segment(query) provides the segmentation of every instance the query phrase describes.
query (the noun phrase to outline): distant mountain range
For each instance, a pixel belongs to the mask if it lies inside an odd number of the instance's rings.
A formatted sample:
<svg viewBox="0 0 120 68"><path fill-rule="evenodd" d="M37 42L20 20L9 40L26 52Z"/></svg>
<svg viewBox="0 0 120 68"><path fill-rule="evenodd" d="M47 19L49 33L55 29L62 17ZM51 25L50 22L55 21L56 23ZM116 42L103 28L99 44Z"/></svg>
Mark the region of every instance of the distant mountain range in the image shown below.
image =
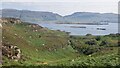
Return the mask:
<svg viewBox="0 0 120 68"><path fill-rule="evenodd" d="M24 21L36 23L105 23L103 22L112 23L117 23L118 21L118 14L110 13L102 13L104 14L99 13L83 12L76 12L70 15L62 16L58 14L51 12L36 11L24 10L8 9L3 9L1 10L0 11L0 15L3 17L8 17L19 18Z"/></svg>

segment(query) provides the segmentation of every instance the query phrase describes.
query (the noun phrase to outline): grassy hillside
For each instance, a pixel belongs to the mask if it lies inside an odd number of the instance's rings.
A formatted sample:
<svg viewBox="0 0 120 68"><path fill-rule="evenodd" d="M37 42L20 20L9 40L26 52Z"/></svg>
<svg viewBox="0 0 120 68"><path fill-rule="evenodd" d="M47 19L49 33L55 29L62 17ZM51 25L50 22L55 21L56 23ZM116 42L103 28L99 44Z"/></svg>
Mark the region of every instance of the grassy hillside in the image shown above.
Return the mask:
<svg viewBox="0 0 120 68"><path fill-rule="evenodd" d="M15 45L16 45L22 50L24 62L21 58L20 62L14 63L16 64L27 65L25 64L30 65L35 65L39 64L37 65L44 63L44 62L48 64L54 64L52 63L57 64L55 63L60 62L64 60L65 62L65 60L75 58L77 55L72 48L68 43L68 39L69 39L67 34L65 32L55 31L49 30L45 28L43 28L35 24L25 23L27 22L18 23L14 24L9 22L8 23L4 23L3 21L3 43L9 43ZM5 58L3 58L7 60L8 61L4 61L3 66L4 64L7 65L14 65L13 62L12 64L10 59L9 61Z"/></svg>
<svg viewBox="0 0 120 68"><path fill-rule="evenodd" d="M3 66L19 65L22 66L31 66L29 65L36 66L40 65L57 66L115 66L119 65L118 58L119 60L118 50L119 48L118 43L119 43L118 39L120 36L119 34L114 34L103 36L93 36L88 34L87 36L69 36L67 33L59 31L55 31L44 28L36 24L32 24L25 22L18 21L16 22L12 19L5 19L2 24L3 26L3 32L2 34L3 46L4 44L16 46L21 49L22 53L22 57L17 61L10 59L7 57L3 55Z"/></svg>

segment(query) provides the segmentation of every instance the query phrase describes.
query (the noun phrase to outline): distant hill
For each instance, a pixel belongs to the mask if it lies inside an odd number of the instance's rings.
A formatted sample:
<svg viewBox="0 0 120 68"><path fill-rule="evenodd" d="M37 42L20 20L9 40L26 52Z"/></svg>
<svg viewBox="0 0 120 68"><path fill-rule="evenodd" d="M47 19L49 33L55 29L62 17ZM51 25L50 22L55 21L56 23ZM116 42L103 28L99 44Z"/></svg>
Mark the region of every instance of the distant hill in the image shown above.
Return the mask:
<svg viewBox="0 0 120 68"><path fill-rule="evenodd" d="M117 14L110 13L106 13L102 14L98 13L84 12L78 12L74 13L70 15L68 15L64 17L67 21L72 22L76 22L89 23L93 23L106 22L110 22L112 23L115 22L113 23L117 22L117 16L118 18Z"/></svg>
<svg viewBox="0 0 120 68"><path fill-rule="evenodd" d="M0 11L1 13L2 11L2 17L8 17L19 18L24 21L32 22L35 23L33 22L37 23L35 22L40 23L94 23L107 22L116 23L118 22L117 18L118 20L118 16L117 14L109 13L104 13L102 14L98 13L84 12L76 12L70 15L62 16L58 14L50 12L36 11L23 10L9 9L3 9L1 10Z"/></svg>

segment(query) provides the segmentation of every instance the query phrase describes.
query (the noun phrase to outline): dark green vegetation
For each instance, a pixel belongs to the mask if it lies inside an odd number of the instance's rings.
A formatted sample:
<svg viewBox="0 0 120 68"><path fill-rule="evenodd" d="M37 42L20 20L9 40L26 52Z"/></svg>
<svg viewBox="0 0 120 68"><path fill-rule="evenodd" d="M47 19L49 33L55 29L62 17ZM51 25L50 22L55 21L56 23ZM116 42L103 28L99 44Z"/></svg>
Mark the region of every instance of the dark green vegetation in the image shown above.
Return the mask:
<svg viewBox="0 0 120 68"><path fill-rule="evenodd" d="M22 53L22 56L20 60L16 61L9 59L5 56L3 56L3 66L17 65L24 66L30 66L28 65L37 66L43 65L52 66L115 66L119 65L119 60L118 62L119 57L118 52L119 47L118 44L119 43L118 38L120 38L119 34L114 34L103 36L93 36L89 34L85 36L70 36L66 33L65 32L49 30L49 29L41 27L35 24L31 24L26 22L16 23L13 21L8 21L10 19L5 19L7 20L7 23L3 22L3 34L2 32L3 38L3 43L9 43L17 46L21 49Z"/></svg>
<svg viewBox="0 0 120 68"><path fill-rule="evenodd" d="M118 41L120 38L119 34L113 34L102 36L93 36L89 34L85 36L70 36L71 40L71 45L76 52L80 54L84 54L85 55L81 55L77 58L76 58L72 64L73 65L83 65L98 66L114 66L119 65L119 58L120 58L118 54L119 54L119 41Z"/></svg>
<svg viewBox="0 0 120 68"><path fill-rule="evenodd" d="M75 38L75 36L71 36L71 46L76 50L81 53L88 55L96 52L101 51L108 49L109 51L109 49L112 50L114 50L112 49L117 47L118 49L118 42L119 34L110 34L112 35L100 36L96 36L88 35L81 37L76 36Z"/></svg>

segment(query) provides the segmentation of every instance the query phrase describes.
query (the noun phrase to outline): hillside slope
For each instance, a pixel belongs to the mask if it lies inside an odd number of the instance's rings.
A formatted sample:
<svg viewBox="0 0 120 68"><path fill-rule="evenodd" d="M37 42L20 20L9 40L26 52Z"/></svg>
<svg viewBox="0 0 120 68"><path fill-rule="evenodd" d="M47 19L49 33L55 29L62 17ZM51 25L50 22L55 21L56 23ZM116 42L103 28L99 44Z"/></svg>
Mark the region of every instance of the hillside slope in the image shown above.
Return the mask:
<svg viewBox="0 0 120 68"><path fill-rule="evenodd" d="M43 28L37 25L38 24L33 24L21 22L19 20L17 21L12 18L7 18L9 19L4 19L3 22L3 46L5 42L6 43L9 43L6 45L12 44L10 45L17 46L20 50L21 48L22 54L22 58L20 60L19 59L17 64L16 62L10 63L12 60L7 60L4 56L4 63L2 64L8 65L23 64L27 65L26 64L30 65L29 64L35 65L33 64L37 65L38 63L38 65L46 63L47 64L54 64L52 63L56 64L58 62L64 61L71 58L71 59L76 57L77 55L70 45L69 46L68 39L69 41L68 35L64 32L48 30L47 28Z"/></svg>
<svg viewBox="0 0 120 68"><path fill-rule="evenodd" d="M120 41L118 39L120 38L120 34L114 34L102 36L93 36L89 34L88 34L85 36L70 36L66 33L61 31L58 31L50 30L46 28L44 28L36 24L32 24L27 22L23 22L19 19L11 18L2 18L2 27L3 25L2 32L2 46L3 62L3 66L9 66L13 65L20 66L41 66L45 65L52 66L92 66L116 66L120 65L118 59L120 58L118 53L119 53L118 51L120 47L119 46Z"/></svg>

